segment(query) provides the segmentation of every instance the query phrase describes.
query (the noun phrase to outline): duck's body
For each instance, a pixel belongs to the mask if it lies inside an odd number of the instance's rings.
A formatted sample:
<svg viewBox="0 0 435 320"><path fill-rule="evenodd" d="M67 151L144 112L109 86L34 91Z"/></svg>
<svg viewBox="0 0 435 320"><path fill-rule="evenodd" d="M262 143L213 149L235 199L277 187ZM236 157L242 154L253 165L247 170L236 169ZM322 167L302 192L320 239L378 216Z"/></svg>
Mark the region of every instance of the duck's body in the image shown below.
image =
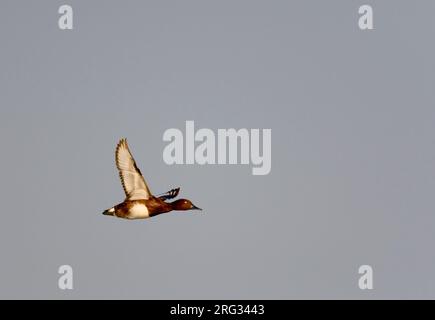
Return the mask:
<svg viewBox="0 0 435 320"><path fill-rule="evenodd" d="M131 219L144 219L160 214L172 211L171 205L156 197L153 197L147 200L126 200L110 209L107 210L103 213L106 215L112 215L120 218Z"/></svg>
<svg viewBox="0 0 435 320"><path fill-rule="evenodd" d="M173 189L159 197L153 196L148 187L129 150L126 139L121 139L116 148L116 163L124 190L127 198L121 203L103 212L104 215L113 216L126 219L144 219L175 210L188 210L201 209L195 206L187 199L180 199L170 203L164 201L173 198L178 195L180 188Z"/></svg>

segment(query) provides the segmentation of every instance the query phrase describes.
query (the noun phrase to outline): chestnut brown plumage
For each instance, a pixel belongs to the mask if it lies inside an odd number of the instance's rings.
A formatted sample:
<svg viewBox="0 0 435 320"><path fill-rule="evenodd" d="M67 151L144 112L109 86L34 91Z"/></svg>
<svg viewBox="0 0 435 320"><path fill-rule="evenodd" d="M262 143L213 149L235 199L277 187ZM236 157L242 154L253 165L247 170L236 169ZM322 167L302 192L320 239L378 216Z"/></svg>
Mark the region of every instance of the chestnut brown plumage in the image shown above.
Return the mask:
<svg viewBox="0 0 435 320"><path fill-rule="evenodd" d="M115 160L126 198L123 202L111 208L104 211L103 214L128 219L143 219L175 210L179 211L194 210L203 210L195 206L189 199L180 199L173 202L166 202L165 200L174 198L178 195L180 188L173 189L158 197L152 195L148 186L131 153L126 139L121 139L116 147Z"/></svg>

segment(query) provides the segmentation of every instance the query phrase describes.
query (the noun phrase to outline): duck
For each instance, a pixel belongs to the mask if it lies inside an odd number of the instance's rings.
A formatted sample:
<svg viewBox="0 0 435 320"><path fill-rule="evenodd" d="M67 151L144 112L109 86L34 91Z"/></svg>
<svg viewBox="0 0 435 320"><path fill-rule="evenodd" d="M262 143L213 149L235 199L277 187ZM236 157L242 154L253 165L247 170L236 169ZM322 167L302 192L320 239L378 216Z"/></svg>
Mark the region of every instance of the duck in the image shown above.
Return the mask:
<svg viewBox="0 0 435 320"><path fill-rule="evenodd" d="M152 194L142 174L135 161L131 152L126 138L122 138L117 144L115 154L115 161L123 189L126 197L124 201L108 209L103 211L103 215L126 219L145 219L176 210L180 211L197 210L202 211L202 209L196 206L189 199L181 199L171 202L166 201L178 196L180 188L174 188L167 192L156 196Z"/></svg>

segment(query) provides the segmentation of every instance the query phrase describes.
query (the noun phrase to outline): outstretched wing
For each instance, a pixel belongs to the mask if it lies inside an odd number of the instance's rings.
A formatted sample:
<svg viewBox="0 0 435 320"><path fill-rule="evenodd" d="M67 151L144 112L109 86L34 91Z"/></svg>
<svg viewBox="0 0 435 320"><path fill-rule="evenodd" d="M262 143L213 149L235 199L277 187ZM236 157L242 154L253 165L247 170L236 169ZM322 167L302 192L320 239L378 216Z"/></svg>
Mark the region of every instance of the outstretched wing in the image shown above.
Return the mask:
<svg viewBox="0 0 435 320"><path fill-rule="evenodd" d="M180 190L180 188L178 187L158 196L158 198L159 198L164 201L167 200L174 198L177 196Z"/></svg>
<svg viewBox="0 0 435 320"><path fill-rule="evenodd" d="M126 139L121 139L118 144L116 150L115 159L122 185L126 195L126 198L129 200L149 199L151 197L151 193L139 169L136 164L134 159L129 149Z"/></svg>

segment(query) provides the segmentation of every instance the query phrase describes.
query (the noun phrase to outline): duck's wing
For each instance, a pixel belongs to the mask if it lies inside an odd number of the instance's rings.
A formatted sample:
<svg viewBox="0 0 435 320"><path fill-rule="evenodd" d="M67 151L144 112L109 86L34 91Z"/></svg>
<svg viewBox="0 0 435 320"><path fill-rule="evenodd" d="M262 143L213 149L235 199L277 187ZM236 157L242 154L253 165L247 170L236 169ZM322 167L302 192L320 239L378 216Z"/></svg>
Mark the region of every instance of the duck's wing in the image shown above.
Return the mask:
<svg viewBox="0 0 435 320"><path fill-rule="evenodd" d="M143 199L145 200L151 198L151 193L139 169L136 164L134 159L129 149L126 139L121 139L118 144L116 148L115 159L122 185L126 195L127 200L136 200Z"/></svg>
<svg viewBox="0 0 435 320"><path fill-rule="evenodd" d="M175 198L178 194L180 190L180 188L178 187L160 195L157 197L164 201L170 199Z"/></svg>

